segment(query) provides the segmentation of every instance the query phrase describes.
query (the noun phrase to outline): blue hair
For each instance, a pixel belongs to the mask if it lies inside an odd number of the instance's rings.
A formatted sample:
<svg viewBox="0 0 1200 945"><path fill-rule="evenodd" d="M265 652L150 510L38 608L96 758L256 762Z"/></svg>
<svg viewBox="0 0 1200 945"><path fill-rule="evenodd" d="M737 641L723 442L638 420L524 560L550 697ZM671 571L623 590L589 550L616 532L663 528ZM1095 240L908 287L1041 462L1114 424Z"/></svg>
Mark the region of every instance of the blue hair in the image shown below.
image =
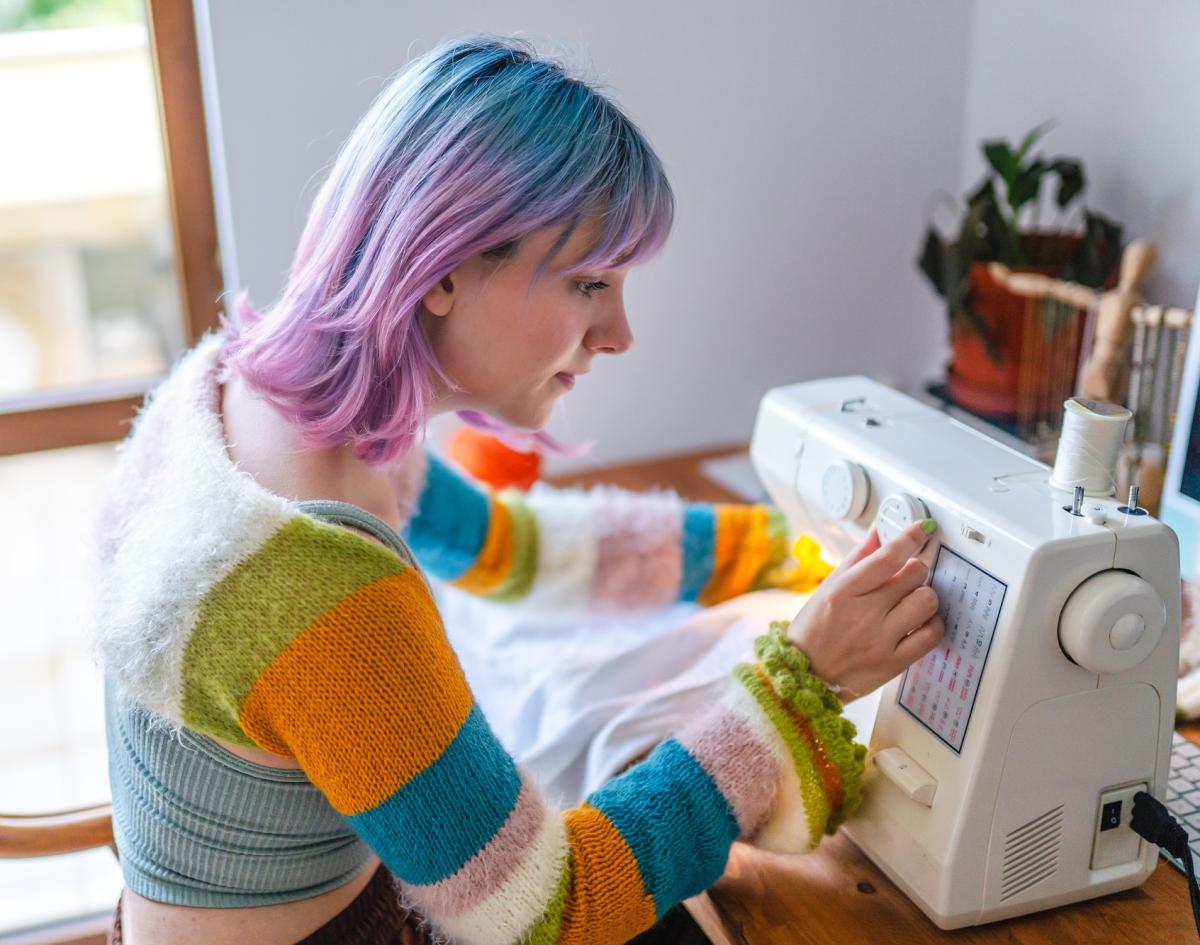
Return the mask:
<svg viewBox="0 0 1200 945"><path fill-rule="evenodd" d="M590 247L573 268L623 268L646 260L661 249L673 222L674 198L661 162L638 129L609 98L516 38L474 37L445 44L418 58L386 86L351 133L314 201L281 297L260 314L241 295L235 306L236 323L226 321L226 364L295 424L312 447L333 446L351 440L360 459L379 465L407 452L425 425L436 363L415 315L420 301L436 282L476 253L506 256L526 235L549 226L563 226L562 235L538 267L535 282L583 220L598 221Z"/></svg>

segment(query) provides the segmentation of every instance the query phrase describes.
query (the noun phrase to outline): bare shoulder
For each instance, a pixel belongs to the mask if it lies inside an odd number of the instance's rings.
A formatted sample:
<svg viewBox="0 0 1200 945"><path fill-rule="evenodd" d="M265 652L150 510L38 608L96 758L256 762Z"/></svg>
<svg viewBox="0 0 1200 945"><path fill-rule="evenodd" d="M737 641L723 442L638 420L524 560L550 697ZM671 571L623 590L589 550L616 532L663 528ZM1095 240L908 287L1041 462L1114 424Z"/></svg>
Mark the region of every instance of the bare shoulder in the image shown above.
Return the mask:
<svg viewBox="0 0 1200 945"><path fill-rule="evenodd" d="M226 449L232 461L266 490L288 498L305 498L297 494L299 462L288 462L298 445L287 424L267 403L251 393L241 380L235 377L222 386L220 406Z"/></svg>
<svg viewBox="0 0 1200 945"><path fill-rule="evenodd" d="M399 502L388 474L371 468L355 458L348 446L314 450L303 445L296 429L268 403L256 395L239 378L233 378L222 387L221 412L227 450L232 461L266 490L292 500L329 499L354 504L398 528L400 524Z"/></svg>

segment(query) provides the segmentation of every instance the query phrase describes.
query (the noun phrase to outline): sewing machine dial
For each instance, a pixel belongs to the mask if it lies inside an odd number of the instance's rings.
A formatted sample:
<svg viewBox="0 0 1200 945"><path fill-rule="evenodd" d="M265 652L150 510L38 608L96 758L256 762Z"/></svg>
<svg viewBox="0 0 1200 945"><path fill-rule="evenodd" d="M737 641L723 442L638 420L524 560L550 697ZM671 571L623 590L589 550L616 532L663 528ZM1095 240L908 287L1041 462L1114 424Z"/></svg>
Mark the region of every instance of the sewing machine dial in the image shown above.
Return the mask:
<svg viewBox="0 0 1200 945"><path fill-rule="evenodd" d="M875 523L879 539L881 544L887 543L911 524L929 517L927 508L921 500L907 493L894 493L889 495L882 501Z"/></svg>
<svg viewBox="0 0 1200 945"><path fill-rule="evenodd" d="M869 483L865 470L858 464L843 460L839 460L829 465L824 471L821 481L821 501L825 512L835 519L855 520L862 513L869 497Z"/></svg>

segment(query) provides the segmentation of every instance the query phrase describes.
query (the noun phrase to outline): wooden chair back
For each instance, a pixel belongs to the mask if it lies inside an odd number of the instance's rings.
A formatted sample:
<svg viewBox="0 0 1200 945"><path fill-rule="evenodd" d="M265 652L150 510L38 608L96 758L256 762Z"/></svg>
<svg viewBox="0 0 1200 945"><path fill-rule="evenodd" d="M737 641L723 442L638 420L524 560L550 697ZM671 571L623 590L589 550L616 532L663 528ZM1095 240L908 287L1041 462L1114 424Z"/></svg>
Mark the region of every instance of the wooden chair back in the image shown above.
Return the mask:
<svg viewBox="0 0 1200 945"><path fill-rule="evenodd" d="M107 803L45 814L24 815L0 814L0 858L25 858L76 852L107 846L115 852L111 805Z"/></svg>

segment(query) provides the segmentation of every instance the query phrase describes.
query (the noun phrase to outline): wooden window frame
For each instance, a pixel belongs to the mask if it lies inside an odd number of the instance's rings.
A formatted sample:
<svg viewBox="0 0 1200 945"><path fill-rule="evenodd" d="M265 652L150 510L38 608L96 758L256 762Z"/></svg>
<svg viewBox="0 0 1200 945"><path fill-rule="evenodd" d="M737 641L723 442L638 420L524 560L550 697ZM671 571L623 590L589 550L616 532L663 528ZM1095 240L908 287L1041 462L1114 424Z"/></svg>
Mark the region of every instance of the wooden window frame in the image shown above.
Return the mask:
<svg viewBox="0 0 1200 945"><path fill-rule="evenodd" d="M185 342L190 346L206 331L217 326L222 285L215 212L192 0L146 0L147 19L164 142L164 152ZM0 456L123 439L146 391L158 380L154 378L86 385L7 398L0 402ZM87 916L20 933L0 933L0 942L16 945L103 945L112 917L107 915Z"/></svg>
<svg viewBox="0 0 1200 945"><path fill-rule="evenodd" d="M164 144L164 152L185 343L190 346L206 331L217 326L222 286L215 212L192 0L145 0ZM157 379L153 377L132 381L92 384L11 397L0 401L0 456L61 447L122 440L144 395Z"/></svg>

